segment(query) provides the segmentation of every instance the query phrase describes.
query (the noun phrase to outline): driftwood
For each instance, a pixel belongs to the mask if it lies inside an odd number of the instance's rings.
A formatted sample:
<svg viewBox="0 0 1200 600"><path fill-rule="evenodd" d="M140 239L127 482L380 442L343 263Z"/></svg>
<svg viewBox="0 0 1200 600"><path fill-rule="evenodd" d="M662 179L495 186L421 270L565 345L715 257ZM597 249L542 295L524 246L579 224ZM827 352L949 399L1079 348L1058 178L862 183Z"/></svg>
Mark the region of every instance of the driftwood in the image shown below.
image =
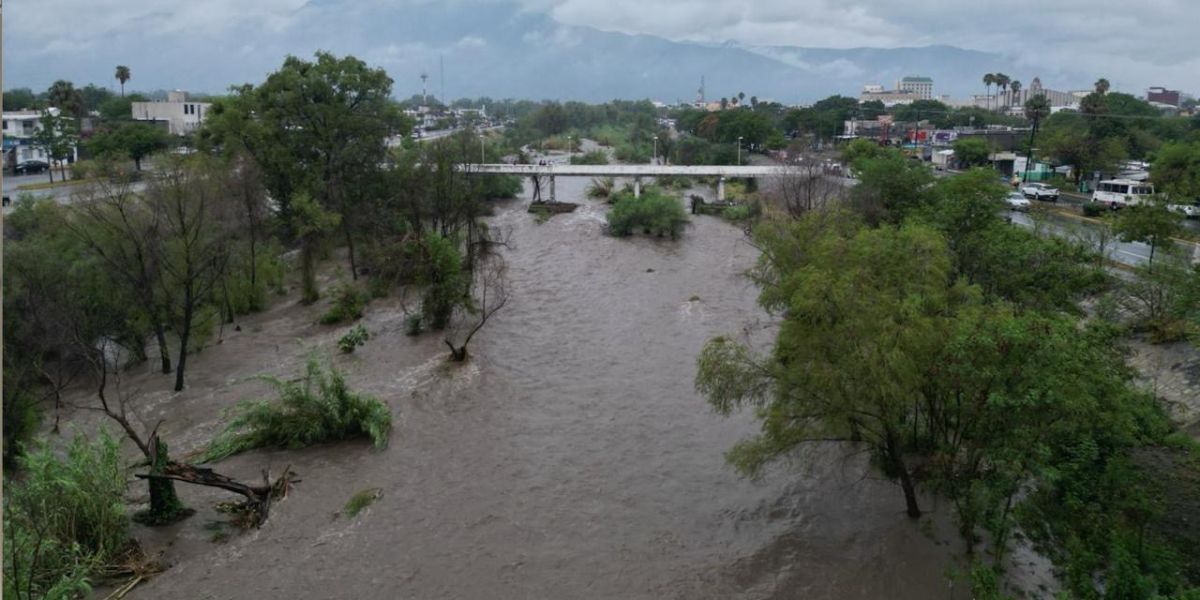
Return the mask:
<svg viewBox="0 0 1200 600"><path fill-rule="evenodd" d="M291 484L295 482L289 466L275 482L271 480L269 470L262 470L263 482L255 485L244 483L215 472L211 469L184 463L170 462L158 473L136 474L139 479L167 479L226 490L241 495L247 499L244 508L250 516L250 526L259 527L267 519L273 498L277 495L284 496Z"/></svg>

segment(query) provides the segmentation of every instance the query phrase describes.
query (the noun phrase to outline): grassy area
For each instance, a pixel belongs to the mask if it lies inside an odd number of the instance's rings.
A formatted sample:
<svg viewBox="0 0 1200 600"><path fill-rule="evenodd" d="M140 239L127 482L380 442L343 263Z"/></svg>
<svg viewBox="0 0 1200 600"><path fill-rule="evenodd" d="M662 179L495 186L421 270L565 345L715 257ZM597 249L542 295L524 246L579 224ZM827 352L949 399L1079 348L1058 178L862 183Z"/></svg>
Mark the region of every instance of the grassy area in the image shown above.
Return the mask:
<svg viewBox="0 0 1200 600"><path fill-rule="evenodd" d="M76 180L72 179L67 181L57 180L53 182L44 182L20 185L16 189L19 191L33 191L56 188L75 185L89 183L91 179Z"/></svg>

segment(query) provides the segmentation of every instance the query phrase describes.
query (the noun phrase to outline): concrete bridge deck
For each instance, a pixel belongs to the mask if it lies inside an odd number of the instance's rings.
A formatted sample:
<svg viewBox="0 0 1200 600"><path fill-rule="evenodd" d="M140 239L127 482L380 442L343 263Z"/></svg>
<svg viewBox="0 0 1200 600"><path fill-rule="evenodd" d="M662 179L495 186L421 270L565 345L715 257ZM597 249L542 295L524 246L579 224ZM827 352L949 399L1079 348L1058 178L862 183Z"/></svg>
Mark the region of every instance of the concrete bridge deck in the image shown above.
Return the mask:
<svg viewBox="0 0 1200 600"><path fill-rule="evenodd" d="M531 176L604 176L627 177L680 176L713 176L749 178L782 175L794 171L795 167L771 166L720 166L698 165L694 166L658 165L584 165L554 164L540 165L499 163L501 164L464 164L459 167L468 173L487 174L505 174Z"/></svg>
<svg viewBox="0 0 1200 600"><path fill-rule="evenodd" d="M725 201L725 178L730 177L748 178L778 176L796 172L794 167L778 166L728 166L706 165L683 166L665 165L612 165L530 164L460 164L459 169L469 174L502 174L533 177L535 202L541 199L541 178L548 178L549 201L555 202L555 176L609 177L633 177L635 198L641 195L641 177L670 176L718 176L717 201Z"/></svg>

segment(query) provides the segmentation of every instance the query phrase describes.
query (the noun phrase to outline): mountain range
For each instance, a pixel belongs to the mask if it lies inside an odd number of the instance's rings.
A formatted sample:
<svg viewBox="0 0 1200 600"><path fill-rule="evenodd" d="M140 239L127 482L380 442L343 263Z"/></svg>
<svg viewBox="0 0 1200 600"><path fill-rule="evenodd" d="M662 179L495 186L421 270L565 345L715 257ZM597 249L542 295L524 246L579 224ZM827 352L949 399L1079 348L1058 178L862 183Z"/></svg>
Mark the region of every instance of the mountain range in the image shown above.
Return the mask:
<svg viewBox="0 0 1200 600"><path fill-rule="evenodd" d="M1062 73L1032 71L1001 55L947 46L835 49L678 41L647 35L634 35L561 24L548 15L505 2L480 3L430 2L400 7L347 0L312 0L289 16L285 24L272 28L242 21L214 31L159 31L151 22L114 31L96 40L80 42L81 49L49 59L46 52L17 51L36 47L39 39L9 26L3 41L5 86L43 89L56 79L115 87L111 75L115 64L130 65L134 76L127 89L184 89L218 94L233 84L260 81L290 54L309 56L318 49L357 56L388 71L395 81L394 94L403 98L421 92L421 73L428 74L428 92L436 96L506 98L602 100L647 98L669 102L695 100L702 76L709 101L738 94L787 103L809 102L835 93L856 95L865 83L891 87L905 74L933 77L936 93L960 97L983 92L982 74L1000 71L1027 82L1039 74L1046 86L1064 89L1083 81Z"/></svg>

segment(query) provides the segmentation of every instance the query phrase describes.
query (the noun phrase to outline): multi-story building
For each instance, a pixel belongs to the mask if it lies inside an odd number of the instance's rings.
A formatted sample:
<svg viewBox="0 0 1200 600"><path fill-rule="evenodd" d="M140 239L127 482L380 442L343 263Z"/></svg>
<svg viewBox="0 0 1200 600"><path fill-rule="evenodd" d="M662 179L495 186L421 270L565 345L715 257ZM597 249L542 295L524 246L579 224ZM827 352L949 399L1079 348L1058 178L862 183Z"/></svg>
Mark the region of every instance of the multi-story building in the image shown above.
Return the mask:
<svg viewBox="0 0 1200 600"><path fill-rule="evenodd" d="M134 120L150 122L162 126L173 135L185 135L193 131L199 126L210 107L211 103L188 101L186 92L179 90L168 92L167 101L138 102L131 102L131 113Z"/></svg>
<svg viewBox="0 0 1200 600"><path fill-rule="evenodd" d="M903 92L909 92L914 94L918 99L928 100L933 98L933 81L930 77L912 76L906 76L899 81L897 85L897 90Z"/></svg>
<svg viewBox="0 0 1200 600"><path fill-rule="evenodd" d="M42 147L38 145L35 138L38 133L42 128L42 112L30 110L3 112L3 140L4 166L8 168L30 161L41 161L51 165L50 158ZM59 109L51 107L47 110L54 116L59 116ZM77 149L73 149L72 156L68 158L69 163L77 159Z"/></svg>
<svg viewBox="0 0 1200 600"><path fill-rule="evenodd" d="M889 90L875 91L865 91L859 95L859 102L880 101L887 107L904 104L910 104L919 98L916 93L908 91Z"/></svg>
<svg viewBox="0 0 1200 600"><path fill-rule="evenodd" d="M1192 98L1191 95L1182 92L1178 90L1169 90L1163 87L1152 87L1147 90L1146 97L1147 102L1164 104L1176 107L1180 107L1184 102Z"/></svg>

